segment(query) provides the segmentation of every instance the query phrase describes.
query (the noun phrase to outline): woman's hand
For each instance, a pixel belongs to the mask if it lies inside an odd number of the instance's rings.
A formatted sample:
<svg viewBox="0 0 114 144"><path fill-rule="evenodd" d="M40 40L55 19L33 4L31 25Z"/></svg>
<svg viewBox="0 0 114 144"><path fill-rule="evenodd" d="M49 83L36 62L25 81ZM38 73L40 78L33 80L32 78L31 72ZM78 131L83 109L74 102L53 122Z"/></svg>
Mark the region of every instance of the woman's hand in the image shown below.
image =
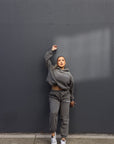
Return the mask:
<svg viewBox="0 0 114 144"><path fill-rule="evenodd" d="M57 50L57 45L52 45L52 51L53 51Z"/></svg>
<svg viewBox="0 0 114 144"><path fill-rule="evenodd" d="M71 101L70 103L70 107L74 107L75 103L76 105L75 101Z"/></svg>

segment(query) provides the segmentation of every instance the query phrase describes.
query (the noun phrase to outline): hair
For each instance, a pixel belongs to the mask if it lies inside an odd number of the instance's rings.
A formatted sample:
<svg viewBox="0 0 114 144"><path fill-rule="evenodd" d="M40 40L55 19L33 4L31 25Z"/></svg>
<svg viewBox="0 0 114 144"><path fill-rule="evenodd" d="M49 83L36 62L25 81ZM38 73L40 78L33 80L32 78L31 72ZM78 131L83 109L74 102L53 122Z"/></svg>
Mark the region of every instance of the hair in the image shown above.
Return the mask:
<svg viewBox="0 0 114 144"><path fill-rule="evenodd" d="M57 62L59 57L63 57L65 60L66 61L65 57L63 56L58 56L57 58Z"/></svg>

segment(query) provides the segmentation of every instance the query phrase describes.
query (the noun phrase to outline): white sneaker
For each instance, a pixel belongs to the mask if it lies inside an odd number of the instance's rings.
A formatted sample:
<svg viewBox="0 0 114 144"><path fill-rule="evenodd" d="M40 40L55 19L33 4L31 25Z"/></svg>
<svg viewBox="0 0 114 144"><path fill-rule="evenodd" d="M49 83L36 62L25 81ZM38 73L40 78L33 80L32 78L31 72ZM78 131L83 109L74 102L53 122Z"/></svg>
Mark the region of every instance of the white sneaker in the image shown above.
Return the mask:
<svg viewBox="0 0 114 144"><path fill-rule="evenodd" d="M56 134L55 132L55 136L52 137L51 135L51 144L57 144L56 135Z"/></svg>
<svg viewBox="0 0 114 144"><path fill-rule="evenodd" d="M66 139L65 141L61 140L60 139L60 144L66 144Z"/></svg>

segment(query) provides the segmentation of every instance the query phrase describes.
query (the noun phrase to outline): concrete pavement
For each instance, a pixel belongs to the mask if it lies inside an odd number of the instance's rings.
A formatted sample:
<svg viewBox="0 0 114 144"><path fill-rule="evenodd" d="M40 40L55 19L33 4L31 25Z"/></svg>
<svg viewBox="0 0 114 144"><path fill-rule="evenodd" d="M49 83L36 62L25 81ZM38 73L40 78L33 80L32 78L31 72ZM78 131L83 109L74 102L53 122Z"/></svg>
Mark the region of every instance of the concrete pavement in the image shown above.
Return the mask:
<svg viewBox="0 0 114 144"><path fill-rule="evenodd" d="M38 134L40 133L32 134L28 134L14 133L16 134L10 133L6 133L4 134L0 134L0 144L50 144L50 135L48 134ZM67 144L114 144L114 135L104 134L74 134L76 135L72 134L74 135L69 135L67 139ZM57 137L58 144L60 144L60 137L58 134Z"/></svg>

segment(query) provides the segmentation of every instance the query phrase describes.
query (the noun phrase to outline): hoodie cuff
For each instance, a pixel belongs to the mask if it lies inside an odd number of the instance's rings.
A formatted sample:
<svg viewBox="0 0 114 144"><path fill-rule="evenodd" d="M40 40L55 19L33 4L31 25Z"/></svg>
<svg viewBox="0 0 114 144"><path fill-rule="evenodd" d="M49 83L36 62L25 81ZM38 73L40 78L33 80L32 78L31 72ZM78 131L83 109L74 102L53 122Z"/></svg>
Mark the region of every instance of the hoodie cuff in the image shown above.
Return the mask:
<svg viewBox="0 0 114 144"><path fill-rule="evenodd" d="M72 95L70 98L70 101L75 101L74 97Z"/></svg>

